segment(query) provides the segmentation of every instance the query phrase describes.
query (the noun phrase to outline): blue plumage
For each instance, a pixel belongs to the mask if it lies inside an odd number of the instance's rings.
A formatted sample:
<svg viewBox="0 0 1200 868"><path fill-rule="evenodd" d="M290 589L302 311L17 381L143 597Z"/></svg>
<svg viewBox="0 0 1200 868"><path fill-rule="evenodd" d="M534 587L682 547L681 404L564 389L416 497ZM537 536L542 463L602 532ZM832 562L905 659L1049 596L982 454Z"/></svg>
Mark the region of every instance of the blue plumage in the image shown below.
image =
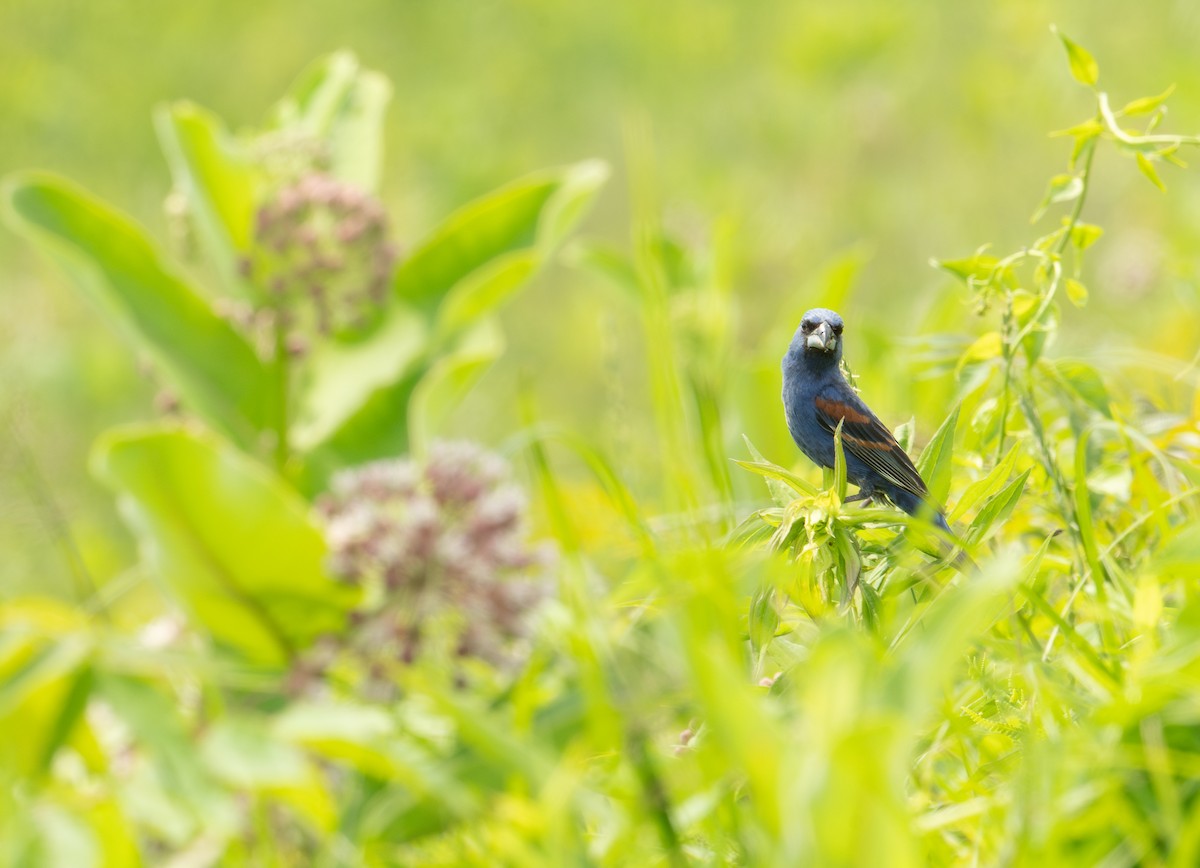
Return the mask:
<svg viewBox="0 0 1200 868"><path fill-rule="evenodd" d="M855 499L869 499L881 495L909 514L924 514L949 534L950 530L939 507L931 501L928 489L912 462L889 431L850 387L841 373L843 319L836 313L823 307L806 312L782 361L783 383L782 395L789 432L803 453L821 467L835 466L834 430L842 422L842 440L848 480L861 489Z"/></svg>

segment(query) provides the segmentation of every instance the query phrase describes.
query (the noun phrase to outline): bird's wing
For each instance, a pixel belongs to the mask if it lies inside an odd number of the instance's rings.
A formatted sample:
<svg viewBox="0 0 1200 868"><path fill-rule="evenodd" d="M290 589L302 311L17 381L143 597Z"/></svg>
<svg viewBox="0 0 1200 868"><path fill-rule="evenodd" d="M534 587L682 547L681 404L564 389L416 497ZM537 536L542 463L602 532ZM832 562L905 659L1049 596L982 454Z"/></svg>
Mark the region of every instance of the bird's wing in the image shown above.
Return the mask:
<svg viewBox="0 0 1200 868"><path fill-rule="evenodd" d="M820 424L832 433L836 430L838 423L842 422L842 441L844 449L897 486L924 499L928 496L926 485L910 459L891 433L854 393L848 389L830 388L822 391L815 398L815 406Z"/></svg>

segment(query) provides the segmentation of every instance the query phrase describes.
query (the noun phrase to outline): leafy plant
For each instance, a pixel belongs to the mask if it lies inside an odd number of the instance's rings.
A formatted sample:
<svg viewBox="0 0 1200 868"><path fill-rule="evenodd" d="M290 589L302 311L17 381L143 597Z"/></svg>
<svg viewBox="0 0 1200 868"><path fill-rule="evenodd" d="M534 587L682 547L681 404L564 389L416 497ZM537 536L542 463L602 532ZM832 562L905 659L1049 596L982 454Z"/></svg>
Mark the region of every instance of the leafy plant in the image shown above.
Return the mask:
<svg viewBox="0 0 1200 868"><path fill-rule="evenodd" d="M605 179L605 167L593 162L536 174L479 199L454 214L394 266L382 211L377 201L383 117L391 92L387 81L343 52L318 63L303 74L262 131L236 136L212 113L186 102L165 105L155 117L176 190L170 201L201 258L187 269L131 220L67 181L41 173L16 175L6 185L11 223L58 261L79 287L152 359L184 406L244 450L271 463L305 492L320 491L334 468L407 451L413 438L426 443L453 407L501 351L502 342L492 314L548 260Z"/></svg>
<svg viewBox="0 0 1200 868"><path fill-rule="evenodd" d="M1102 233L1082 220L1098 149L1111 143L1150 176L1194 139L1158 133L1165 95L1112 110L1091 55L1064 36L1069 70L1094 93L1096 116L1073 129L1069 173L1053 179L1036 217L1066 209L1064 222L1009 255L938 261L973 307L940 342L960 349L938 372L955 383L933 436L896 428L946 512L975 568L964 568L939 532L892 509L848 506L844 459L825 475L769 461L745 438L746 459L731 467L746 369L782 349L739 334L728 258L735 236L719 228L709 251L664 229L643 144L631 136L634 213L629 249L594 240L572 246L575 275L600 275L638 325L653 423L636 430L659 475L652 496L642 497L620 448L547 422L526 395L526 426L504 448L528 463L534 519L558 547L550 583L529 582L539 558L524 536L519 486L479 447L434 444L446 416L502 349L494 314L564 243L604 177L594 162L532 176L463 208L408 254L396 252L377 191L387 82L341 53L308 70L259 131L233 136L214 115L186 103L164 107L155 120L171 168L182 260L122 215L62 179L26 173L8 181L9 215L152 360L180 399L185 416L105 433L91 468L113 493L140 546L140 562L74 606L37 597L0 603L0 861L6 864L655 865L1191 864L1197 861L1200 517L1196 411L1144 401L1146 390L1196 384L1194 367L1139 369L1122 357L1055 358L1054 337L1073 324L1060 300L1086 301L1087 255ZM848 295L858 253L848 254L818 278L825 295ZM738 501L743 483L763 479L772 503ZM1149 115L1145 130L1119 125Z"/></svg>

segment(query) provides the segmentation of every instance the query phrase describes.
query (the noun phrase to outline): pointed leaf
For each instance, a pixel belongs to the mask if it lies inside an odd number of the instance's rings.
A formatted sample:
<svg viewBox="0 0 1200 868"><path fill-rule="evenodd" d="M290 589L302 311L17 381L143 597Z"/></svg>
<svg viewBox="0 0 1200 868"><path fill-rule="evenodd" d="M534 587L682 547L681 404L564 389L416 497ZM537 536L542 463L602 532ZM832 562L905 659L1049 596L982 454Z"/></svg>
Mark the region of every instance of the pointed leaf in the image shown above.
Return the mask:
<svg viewBox="0 0 1200 868"><path fill-rule="evenodd" d="M1174 91L1176 85L1172 84L1160 95L1136 99L1126 104L1121 110L1121 114L1128 115L1135 115L1148 114L1156 110Z"/></svg>
<svg viewBox="0 0 1200 868"><path fill-rule="evenodd" d="M293 127L329 145L331 162L330 172L336 177L363 190L374 193L378 191L382 165L384 115L392 94L391 84L382 74L362 69L353 52L340 51L318 61L300 75L291 92L275 109L276 123L283 127Z"/></svg>
<svg viewBox="0 0 1200 868"><path fill-rule="evenodd" d="M184 608L197 628L207 631L217 643L256 663L280 665L320 635L344 629L347 613L357 600L358 591L329 577L324 570L326 544L302 500L264 467L215 439L180 428L147 426L114 432L101 439L92 459L94 473L118 494L123 515L137 537L144 566Z"/></svg>
<svg viewBox="0 0 1200 868"><path fill-rule="evenodd" d="M954 437L960 408L956 406L954 410L941 425L923 451L916 463L916 467L928 487L931 496L936 503L941 504L945 502L951 481L954 445Z"/></svg>
<svg viewBox="0 0 1200 868"><path fill-rule="evenodd" d="M246 448L256 447L257 434L272 416L274 376L263 366L252 347L230 324L216 315L197 292L165 262L159 251L135 222L66 181L47 174L26 174L11 179L6 187L10 218L16 228L51 254L75 281L79 288L127 333L153 356L191 407Z"/></svg>
<svg viewBox="0 0 1200 868"><path fill-rule="evenodd" d="M186 197L190 213L194 219L199 243L230 295L248 296L253 292L239 274L239 260L251 246L258 175L252 162L216 115L188 102L179 102L160 108L155 114L155 127L169 166L175 187Z"/></svg>
<svg viewBox="0 0 1200 868"><path fill-rule="evenodd" d="M1061 41L1066 51L1072 75L1079 82L1087 86L1093 86L1097 84L1099 72L1097 63L1089 52L1081 46L1071 40L1064 34L1055 30Z"/></svg>
<svg viewBox="0 0 1200 868"><path fill-rule="evenodd" d="M409 445L409 403L418 384L439 355L461 339L461 333L485 321L488 314L514 293L544 262L593 196L606 171L601 163L589 162L562 169L539 173L479 199L452 215L397 271L392 289L402 308L417 310L433 326L444 304L444 327L433 345L424 347L420 356L396 351L387 325L344 356L375 356L374 343L390 344L377 351L394 359L354 386L356 401L339 401L338 416L306 428L303 441L308 451L305 487L316 491L337 466L367 461L406 451ZM392 323L400 314L390 312L387 322ZM458 378L465 386L470 378Z"/></svg>
<svg viewBox="0 0 1200 868"><path fill-rule="evenodd" d="M474 384L502 354L503 344L497 331L483 339L444 356L428 371L415 388L411 398L408 423L411 441L410 448L414 452L422 455L453 409L458 406Z"/></svg>
<svg viewBox="0 0 1200 868"><path fill-rule="evenodd" d="M1161 180L1153 163L1145 154L1139 151L1135 154L1138 167L1147 178L1162 192L1166 192L1165 184Z"/></svg>

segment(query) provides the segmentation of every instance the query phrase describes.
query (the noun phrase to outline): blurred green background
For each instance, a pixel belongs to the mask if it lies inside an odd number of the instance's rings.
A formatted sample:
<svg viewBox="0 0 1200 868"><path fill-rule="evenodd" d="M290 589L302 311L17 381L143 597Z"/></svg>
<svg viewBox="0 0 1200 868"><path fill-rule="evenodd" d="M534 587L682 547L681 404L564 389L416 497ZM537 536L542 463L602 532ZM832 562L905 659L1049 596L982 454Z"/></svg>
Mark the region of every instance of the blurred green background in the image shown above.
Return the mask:
<svg viewBox="0 0 1200 868"><path fill-rule="evenodd" d="M724 410L732 450L744 430L770 458L786 464L797 458L779 414L777 362L799 314L848 277L849 356L868 400L891 425L917 415L919 440L926 438L953 398L953 376L925 337L961 327L962 290L928 266L929 257L957 258L989 240L1005 251L1033 236L1027 224L1048 177L1064 169L1069 143L1046 135L1086 118L1091 101L1068 74L1051 22L1093 51L1116 103L1177 85L1168 126L1182 133L1200 131L1200 6L1178 0L903 4L866 0L832 4L780 0L563 3L550 0L304 3L5 0L0 5L0 173L31 166L59 170L167 235L162 203L170 183L149 120L156 103L184 96L215 110L236 126L255 124L301 68L318 55L346 46L396 87L387 132L385 195L398 236L411 244L457 205L533 169L596 156L616 170L583 232L625 244L635 198L649 197L674 235L701 252L719 234L723 272L738 302L732 377L739 399ZM122 341L83 304L61 275L5 230L0 235L0 595L33 587L68 591L64 521L95 574L108 575L128 560L128 545L107 497L86 475L86 455L94 436L110 424L149 416L156 389ZM517 383L530 382L542 415L588 433L613 453L639 493L653 500L657 487L655 457L635 433L650 420L636 312L594 276L558 265L503 312L510 350L454 418L455 431L494 444L518 427ZM1108 229L1085 276L1093 298L1086 310L1069 310L1056 355L1080 354L1104 369L1137 353L1191 359L1200 343L1196 250L1200 249L1200 186L1192 175L1166 170L1166 198L1124 161L1103 153L1084 218ZM648 141L646 183L629 196L629 143Z"/></svg>

